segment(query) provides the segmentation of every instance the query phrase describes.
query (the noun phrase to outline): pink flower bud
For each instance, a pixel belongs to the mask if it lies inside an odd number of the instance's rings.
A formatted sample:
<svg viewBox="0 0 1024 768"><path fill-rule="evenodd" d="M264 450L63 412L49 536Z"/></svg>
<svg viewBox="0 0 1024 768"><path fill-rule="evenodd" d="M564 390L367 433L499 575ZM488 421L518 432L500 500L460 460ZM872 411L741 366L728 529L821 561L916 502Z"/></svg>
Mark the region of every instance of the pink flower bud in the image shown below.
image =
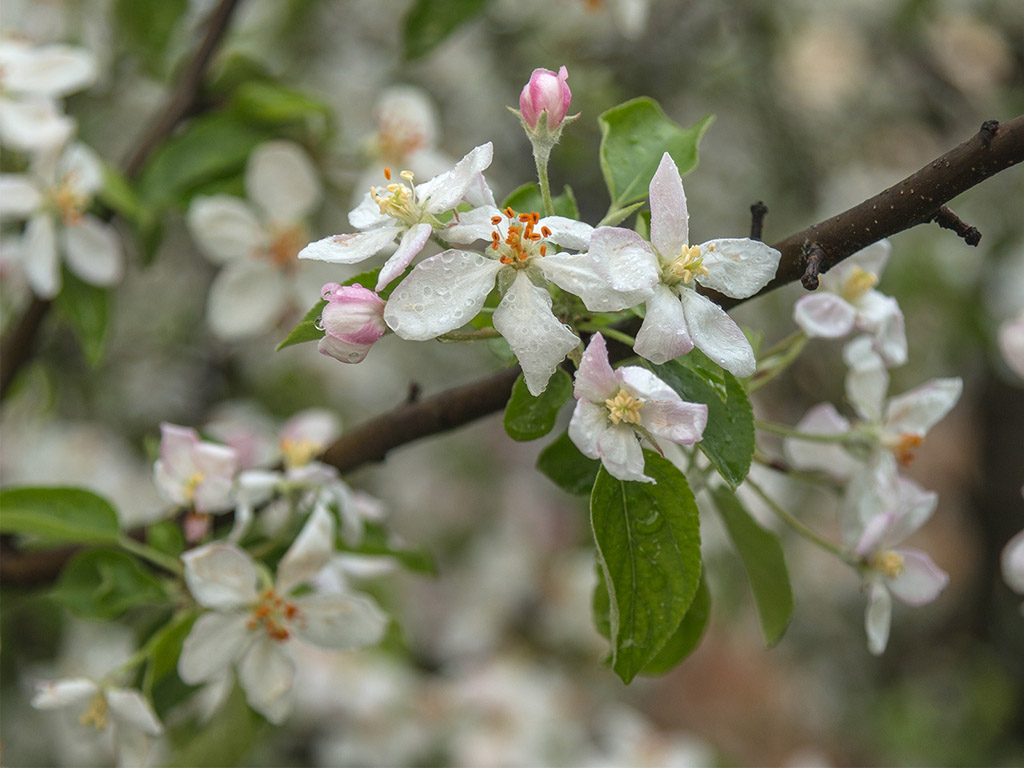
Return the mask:
<svg viewBox="0 0 1024 768"><path fill-rule="evenodd" d="M562 66L557 74L549 70L540 68L534 70L529 81L524 87L520 96L520 108L523 119L531 130L536 130L542 112L547 112L546 125L548 131L554 131L560 126L568 112L571 100L571 93L567 83L568 74L566 67Z"/></svg>
<svg viewBox="0 0 1024 768"><path fill-rule="evenodd" d="M321 353L347 363L359 363L365 358L371 346L383 336L387 329L383 316L385 303L376 293L360 285L341 286L326 284L322 294L328 302L321 315L321 322L326 332L318 347Z"/></svg>

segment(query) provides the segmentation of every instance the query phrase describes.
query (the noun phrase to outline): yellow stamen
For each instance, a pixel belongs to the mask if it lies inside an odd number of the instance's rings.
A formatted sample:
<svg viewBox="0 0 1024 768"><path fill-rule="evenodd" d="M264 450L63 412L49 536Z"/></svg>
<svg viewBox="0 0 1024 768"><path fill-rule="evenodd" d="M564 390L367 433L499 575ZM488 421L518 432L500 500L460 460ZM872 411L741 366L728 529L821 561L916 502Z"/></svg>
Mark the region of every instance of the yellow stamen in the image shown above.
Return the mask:
<svg viewBox="0 0 1024 768"><path fill-rule="evenodd" d="M98 731L103 731L107 725L108 719L108 704L102 692L98 692L90 702L79 718L79 723L84 726L93 726Z"/></svg>
<svg viewBox="0 0 1024 768"><path fill-rule="evenodd" d="M874 570L889 578L896 578L902 574L905 568L905 565L903 556L891 550L884 550L876 553L870 563L870 567Z"/></svg>
<svg viewBox="0 0 1024 768"><path fill-rule="evenodd" d="M911 464L915 456L914 449L920 446L924 440L923 436L912 433L902 433L894 438L884 441L886 446L891 450L899 462L905 466Z"/></svg>
<svg viewBox="0 0 1024 768"><path fill-rule="evenodd" d="M664 272L664 276L669 284L683 283L688 284L698 276L708 276L709 272L703 261L700 246L683 246L680 253L667 267Z"/></svg>
<svg viewBox="0 0 1024 768"><path fill-rule="evenodd" d="M311 440L294 440L285 438L280 441L280 446L285 465L289 468L306 465L314 457L318 454L322 447L319 443Z"/></svg>
<svg viewBox="0 0 1024 768"><path fill-rule="evenodd" d="M197 471L190 476L185 485L185 492L187 499L191 502L194 498L195 492L198 485L204 478L203 473Z"/></svg>
<svg viewBox="0 0 1024 768"><path fill-rule="evenodd" d="M878 283L878 276L859 267L855 267L844 283L840 294L848 301L852 303L860 299Z"/></svg>
<svg viewBox="0 0 1024 768"><path fill-rule="evenodd" d="M624 390L620 388L614 398L605 399L605 404L609 411L609 418L614 425L623 422L631 424L641 424L640 412L644 401L633 397Z"/></svg>

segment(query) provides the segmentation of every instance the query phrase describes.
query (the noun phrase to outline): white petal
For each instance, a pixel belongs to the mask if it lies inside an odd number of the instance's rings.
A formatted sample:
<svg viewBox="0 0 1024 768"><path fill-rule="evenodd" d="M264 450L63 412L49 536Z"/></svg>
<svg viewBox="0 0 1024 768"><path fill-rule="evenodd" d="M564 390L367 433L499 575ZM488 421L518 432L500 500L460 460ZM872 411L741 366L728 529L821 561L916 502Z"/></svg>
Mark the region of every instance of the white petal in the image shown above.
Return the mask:
<svg viewBox="0 0 1024 768"><path fill-rule="evenodd" d="M236 341L265 334L274 328L287 310L290 300L290 286L287 277L270 263L245 260L230 264L219 272L213 282L207 300L207 322L216 336L225 341Z"/></svg>
<svg viewBox="0 0 1024 768"><path fill-rule="evenodd" d="M393 243L396 237L405 230L402 226L387 226L362 232L334 235L309 244L299 252L298 259L314 259L331 263L351 264L360 262L376 254Z"/></svg>
<svg viewBox="0 0 1024 768"><path fill-rule="evenodd" d="M683 311L692 342L713 361L740 378L748 377L754 373L756 364L752 348L741 330L723 309L718 305L694 290L684 289L681 295Z"/></svg>
<svg viewBox="0 0 1024 768"><path fill-rule="evenodd" d="M76 224L65 227L64 232L65 259L70 269L85 282L99 286L109 286L117 283L122 279L124 268L124 253L119 236L115 228L90 215L86 215Z"/></svg>
<svg viewBox="0 0 1024 768"><path fill-rule="evenodd" d="M787 438L783 442L784 453L790 463L798 469L823 471L840 478L849 477L859 469L861 465L837 443L826 443ZM851 426L849 421L840 415L831 403L821 403L811 408L795 426L796 431L813 434L843 434L849 431Z"/></svg>
<svg viewBox="0 0 1024 768"><path fill-rule="evenodd" d="M99 686L92 680L84 677L62 678L55 681L37 682L35 693L31 701L31 706L37 709L52 709L84 703L94 696L99 690Z"/></svg>
<svg viewBox="0 0 1024 768"><path fill-rule="evenodd" d="M648 370L634 366L625 366L618 371L625 386L644 401L641 410L641 424L651 435L682 445L691 445L700 440L707 424L708 410L706 405L686 402L670 387Z"/></svg>
<svg viewBox="0 0 1024 768"><path fill-rule="evenodd" d="M276 581L279 592L288 593L301 584L310 581L330 560L335 550L335 525L333 515L323 506L318 505L313 510L303 528L283 557L278 566Z"/></svg>
<svg viewBox="0 0 1024 768"><path fill-rule="evenodd" d="M794 320L801 329L811 337L838 338L846 335L853 329L856 316L855 308L838 295L819 288L815 293L803 296L794 304Z"/></svg>
<svg viewBox="0 0 1024 768"><path fill-rule="evenodd" d="M185 581L194 598L205 607L215 609L227 609L244 607L257 601L258 574L254 561L246 552L233 545L220 542L215 542L182 554L185 569Z"/></svg>
<svg viewBox="0 0 1024 768"><path fill-rule="evenodd" d="M645 462L641 446L634 430L624 424L611 425L599 437L598 451L603 465L612 476L621 480L654 483L654 479L643 473Z"/></svg>
<svg viewBox="0 0 1024 768"><path fill-rule="evenodd" d="M870 584L865 620L869 651L875 655L880 655L885 649L888 639L891 621L891 596L885 586L876 580Z"/></svg>
<svg viewBox="0 0 1024 768"><path fill-rule="evenodd" d="M12 99L0 97L0 137L5 145L13 149L30 152L46 151L58 148L64 144L75 130L75 123L73 119L64 115L54 102L47 98Z"/></svg>
<svg viewBox="0 0 1024 768"><path fill-rule="evenodd" d="M533 285L523 271L519 271L493 315L494 327L508 342L522 367L525 381L530 392L536 397L543 392L551 375L568 353L577 346L579 339L551 313L552 300L547 290Z"/></svg>
<svg viewBox="0 0 1024 768"><path fill-rule="evenodd" d="M230 447L208 442L200 442L194 448L192 457L199 475L199 480L194 489L194 507L200 513L223 511L233 506L233 483L238 464L237 453Z"/></svg>
<svg viewBox="0 0 1024 768"><path fill-rule="evenodd" d="M780 252L762 242L745 238L732 239L716 239L701 245L701 254L709 275L698 275L696 279L700 284L734 298L744 298L754 295L775 276L781 256Z"/></svg>
<svg viewBox="0 0 1024 768"><path fill-rule="evenodd" d="M410 340L422 340L431 339L461 326L473 319L479 312L493 287L496 275L503 265L498 261L473 252L449 250L422 261L394 290L384 309L384 320L397 335Z"/></svg>
<svg viewBox="0 0 1024 768"><path fill-rule="evenodd" d="M496 208L485 206L463 212L459 212L450 225L443 230L439 232L440 237L449 243L469 245L479 240L490 241L492 232L497 228L491 221L496 217L505 218L503 213Z"/></svg>
<svg viewBox="0 0 1024 768"><path fill-rule="evenodd" d="M889 385L889 376L883 360L875 351L870 337L862 336L844 346L844 359L850 369L845 380L845 391L848 399L860 417L874 424L879 424L883 421L885 401Z"/></svg>
<svg viewBox="0 0 1024 768"><path fill-rule="evenodd" d="M1024 594L1024 530L1018 533L1004 546L1001 556L1001 568L1004 580L1011 589L1017 593Z"/></svg>
<svg viewBox="0 0 1024 768"><path fill-rule="evenodd" d="M34 48L25 55L18 57L17 64L7 75L10 81L4 84L13 91L38 94L54 97L64 96L87 87L95 81L97 73L95 58L92 53L83 48L59 44L52 44Z"/></svg>
<svg viewBox="0 0 1024 768"><path fill-rule="evenodd" d="M890 399L887 412L886 431L897 434L911 434L923 436L939 421L947 415L959 399L964 385L959 377L932 380L908 392Z"/></svg>
<svg viewBox="0 0 1024 768"><path fill-rule="evenodd" d="M916 550L899 550L898 554L903 558L903 572L895 578L888 580L888 587L894 595L907 605L920 606L933 602L949 582L949 576L933 562L926 553Z"/></svg>
<svg viewBox="0 0 1024 768"><path fill-rule="evenodd" d="M649 294L660 281L660 265L657 257L651 249L649 244L635 232L621 228L601 227L594 231L589 244L589 254L597 268L614 289L627 293L634 292Z"/></svg>
<svg viewBox="0 0 1024 768"><path fill-rule="evenodd" d="M192 685L212 680L224 672L244 650L247 643L251 641L251 634L246 625L246 614L209 612L200 616L194 624L184 642L177 666L179 676L186 683Z"/></svg>
<svg viewBox="0 0 1024 768"><path fill-rule="evenodd" d="M358 204L348 215L348 219L351 226L360 230L369 230L389 227L394 225L394 220L385 214L381 214L379 204L373 199L368 191L363 196Z"/></svg>
<svg viewBox="0 0 1024 768"><path fill-rule="evenodd" d="M1002 322L998 331L998 346L1004 360L1009 367L1020 379L1024 380L1024 309L1016 315Z"/></svg>
<svg viewBox="0 0 1024 768"><path fill-rule="evenodd" d="M661 160L659 166L651 181L649 189L650 193L651 222L650 227L651 242L665 260L671 260L678 256L684 246L688 245L688 212L682 181L676 165L670 155L666 151Z"/></svg>
<svg viewBox="0 0 1024 768"><path fill-rule="evenodd" d="M469 189L476 181L480 173L490 165L493 155L493 147L490 141L473 149L457 163L452 170L416 186L416 195L421 201L425 201L425 209L429 212L435 214L444 212L453 208L463 199Z"/></svg>
<svg viewBox="0 0 1024 768"><path fill-rule="evenodd" d="M870 291L855 303L857 314L856 326L874 334L876 349L889 366L899 366L907 361L907 345L904 318L897 301L876 291Z"/></svg>
<svg viewBox="0 0 1024 768"><path fill-rule="evenodd" d="M637 354L657 364L661 364L690 352L693 347L680 297L666 286L658 284L646 302L645 318L637 335L634 349Z"/></svg>
<svg viewBox="0 0 1024 768"><path fill-rule="evenodd" d="M594 228L584 222L560 216L552 216L539 219L534 231L540 232L544 228L550 229L551 234L543 238L547 242L554 243L562 248L579 251L583 251L588 248L594 232Z"/></svg>
<svg viewBox="0 0 1024 768"><path fill-rule="evenodd" d="M112 712L117 719L135 729L153 736L159 735L163 732L163 728L156 715L149 703L138 691L125 689L112 688L105 691L105 697Z"/></svg>
<svg viewBox="0 0 1024 768"><path fill-rule="evenodd" d="M89 199L104 186L104 179L103 162L93 149L81 142L76 142L71 145L61 154L58 165L58 171L61 176L68 179L74 192Z"/></svg>
<svg viewBox="0 0 1024 768"><path fill-rule="evenodd" d="M405 232L396 251L391 255L383 266L379 274L375 290L381 291L398 276L402 274L416 256L420 253L430 237L432 230L431 224L421 223L415 225Z"/></svg>
<svg viewBox="0 0 1024 768"><path fill-rule="evenodd" d="M216 265L249 257L266 247L268 237L261 223L249 205L241 199L226 195L193 198L186 219L190 231L201 251Z"/></svg>
<svg viewBox="0 0 1024 768"><path fill-rule="evenodd" d="M910 536L928 521L934 512L938 501L938 493L923 488L914 481L894 473L894 484L886 489L886 500L889 508L896 513L895 521L889 530L884 544L888 547L894 546Z"/></svg>
<svg viewBox="0 0 1024 768"><path fill-rule="evenodd" d="M300 146L290 141L272 141L259 145L252 153L248 161L245 177L246 195L261 208L269 220L285 225L291 225L302 221L316 208L322 197L321 186L315 169L308 156Z"/></svg>
<svg viewBox="0 0 1024 768"><path fill-rule="evenodd" d="M877 276L881 275L891 254L891 243L887 240L881 240L866 247L846 260L854 266L858 266L867 272Z"/></svg>
<svg viewBox="0 0 1024 768"><path fill-rule="evenodd" d="M239 681L245 693L248 704L275 724L281 724L291 711L292 688L295 676L295 663L283 646L264 635L258 638L247 651L238 665Z"/></svg>
<svg viewBox="0 0 1024 768"><path fill-rule="evenodd" d="M641 303L650 295L651 287L657 280L656 275L646 288L630 292L623 292L615 289L605 278L602 271L597 269L593 255L587 254L554 253L534 261L546 278L568 292L580 297L588 309L593 312L617 311L635 306Z"/></svg>
<svg viewBox="0 0 1024 768"><path fill-rule="evenodd" d="M22 174L0 174L0 219L23 219L27 218L40 207L43 199L36 185L29 176Z"/></svg>
<svg viewBox="0 0 1024 768"><path fill-rule="evenodd" d="M603 404L596 404L584 399L579 399L571 417L568 429L568 436L584 456L594 459L600 458L598 446L601 435L610 427L607 408Z"/></svg>
<svg viewBox="0 0 1024 768"><path fill-rule="evenodd" d="M298 629L299 636L320 647L341 650L352 649L377 644L383 637L390 619L370 596L356 594L333 594L320 592L304 595L296 600L304 622Z"/></svg>
<svg viewBox="0 0 1024 768"><path fill-rule="evenodd" d="M583 354L575 376L574 394L577 399L585 400L600 405L607 399L614 397L620 385L619 380L609 361L606 343L602 335L598 333L592 336Z"/></svg>
<svg viewBox="0 0 1024 768"><path fill-rule="evenodd" d="M62 282L59 262L57 256L55 222L51 215L41 212L30 219L24 234L19 253L28 283L32 289L40 298L47 299L53 298L60 290Z"/></svg>

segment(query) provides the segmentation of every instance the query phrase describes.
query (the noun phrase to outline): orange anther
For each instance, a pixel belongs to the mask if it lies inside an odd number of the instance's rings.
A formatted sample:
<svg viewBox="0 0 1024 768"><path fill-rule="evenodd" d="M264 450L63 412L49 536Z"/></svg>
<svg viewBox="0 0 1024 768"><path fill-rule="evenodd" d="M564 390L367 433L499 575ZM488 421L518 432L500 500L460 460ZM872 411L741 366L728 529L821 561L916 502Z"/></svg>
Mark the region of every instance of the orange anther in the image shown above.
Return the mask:
<svg viewBox="0 0 1024 768"><path fill-rule="evenodd" d="M539 249L540 253L542 257L546 255L546 245L542 244Z"/></svg>
<svg viewBox="0 0 1024 768"><path fill-rule="evenodd" d="M386 178L386 179L390 181L392 177L391 174L390 169L386 167L384 170L384 174Z"/></svg>
<svg viewBox="0 0 1024 768"><path fill-rule="evenodd" d="M552 233L550 229L550 228L545 225L541 228L541 232L544 237L549 237Z"/></svg>
<svg viewBox="0 0 1024 768"><path fill-rule="evenodd" d="M496 226L501 223L502 217L498 216L497 216L493 216L495 217L491 217L491 224Z"/></svg>
<svg viewBox="0 0 1024 768"><path fill-rule="evenodd" d="M531 219L534 224L535 224L539 223L540 217L538 212L535 211L531 213Z"/></svg>
<svg viewBox="0 0 1024 768"><path fill-rule="evenodd" d="M511 219L515 217L515 213L513 209L509 206L507 206L504 212L507 218Z"/></svg>

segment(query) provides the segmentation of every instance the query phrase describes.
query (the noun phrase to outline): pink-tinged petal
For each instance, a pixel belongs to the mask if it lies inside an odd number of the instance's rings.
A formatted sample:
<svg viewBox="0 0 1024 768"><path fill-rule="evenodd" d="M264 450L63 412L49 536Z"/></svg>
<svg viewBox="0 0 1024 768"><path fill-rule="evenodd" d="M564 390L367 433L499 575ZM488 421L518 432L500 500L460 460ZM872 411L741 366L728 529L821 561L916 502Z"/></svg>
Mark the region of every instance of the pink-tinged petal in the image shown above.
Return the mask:
<svg viewBox="0 0 1024 768"><path fill-rule="evenodd" d="M362 362L368 354L372 345L370 344L348 342L327 333L318 343L318 353L331 357L343 363L354 364Z"/></svg>
<svg viewBox="0 0 1024 768"><path fill-rule="evenodd" d="M470 321L480 312L489 293L493 289L496 275L503 266L499 261L468 251L448 250L420 262L395 290L385 306L384 318L389 327L400 337L410 340L428 340L460 327Z"/></svg>
<svg viewBox="0 0 1024 768"><path fill-rule="evenodd" d="M289 418L282 427L280 434L282 443L286 441L311 443L319 447L324 448L341 434L341 420L337 413L325 408L309 408L298 413ZM368 300L383 303L376 295L366 289L362 289L366 293L361 295L369 294ZM347 286L351 288L362 288L359 286Z"/></svg>
<svg viewBox="0 0 1024 768"><path fill-rule="evenodd" d="M450 243L468 245L480 240L491 241L491 233L497 228L491 222L496 216L505 219L504 214L495 207L485 206L463 212L459 212L449 225L439 232L439 236L444 240Z"/></svg>
<svg viewBox="0 0 1024 768"><path fill-rule="evenodd" d="M598 446L601 436L610 426L607 407L602 404L596 404L584 399L579 399L572 415L568 429L568 436L585 457L596 459L600 458Z"/></svg>
<svg viewBox="0 0 1024 768"><path fill-rule="evenodd" d="M233 480L229 477L217 476L205 477L195 487L193 498L193 505L196 512L201 514L210 513L220 513L228 511L234 507L235 503L233 495Z"/></svg>
<svg viewBox="0 0 1024 768"><path fill-rule="evenodd" d="M29 176L22 174L0 174L0 219L23 219L27 218L40 207L43 201L43 197L36 185Z"/></svg>
<svg viewBox="0 0 1024 768"><path fill-rule="evenodd" d="M875 350L871 338L866 336L862 336L855 339L844 347L843 356L849 369L845 382L846 396L861 418L876 424L883 422L886 396L889 386L889 376L884 362Z"/></svg>
<svg viewBox="0 0 1024 768"><path fill-rule="evenodd" d="M861 466L849 453L838 444L801 440L794 438L786 438L783 443L784 454L789 462L795 467L801 469L823 471L837 477L844 478L852 476ZM848 433L851 427L850 422L839 414L831 403L821 403L811 408L795 426L795 431L813 434L836 435Z"/></svg>
<svg viewBox="0 0 1024 768"><path fill-rule="evenodd" d="M412 227L404 233L398 247L393 255L384 264L379 274L375 290L381 291L396 278L402 274L416 256L420 253L430 237L432 230L431 224L421 223Z"/></svg>
<svg viewBox="0 0 1024 768"><path fill-rule="evenodd" d="M544 238L546 242L553 243L565 249L580 251L586 250L589 246L593 234L596 230L587 223L560 216L551 216L540 219L535 227L535 231L540 231L546 228L552 233Z"/></svg>
<svg viewBox="0 0 1024 768"><path fill-rule="evenodd" d="M183 482L187 481L196 470L193 458L193 451L200 441L198 433L193 429L164 422L160 424L161 436L159 447L159 458L169 475L173 476Z"/></svg>
<svg viewBox="0 0 1024 768"><path fill-rule="evenodd" d="M324 506L316 506L298 535L278 565L276 580L278 590L283 593L289 593L296 587L311 580L330 560L334 553L335 535L336 528L333 516Z"/></svg>
<svg viewBox="0 0 1024 768"><path fill-rule="evenodd" d="M959 377L932 380L908 392L890 399L888 409L886 423L886 431L898 434L908 433L923 436L939 421L947 415L959 399L964 385Z"/></svg>
<svg viewBox="0 0 1024 768"><path fill-rule="evenodd" d="M564 120L571 102L571 93L567 83L568 73L566 67L562 66L557 74L553 71L541 68L535 69L520 95L520 109L523 119L531 130L536 129L541 114L546 114L546 127L549 132L556 130Z"/></svg>
<svg viewBox="0 0 1024 768"><path fill-rule="evenodd" d="M895 460L891 454L883 451L874 455L869 463L862 466L849 480L841 505L841 512L844 540L848 542L857 541L865 527L878 515L894 510L893 501L898 493L898 477Z"/></svg>
<svg viewBox="0 0 1024 768"><path fill-rule="evenodd" d="M634 351L641 356L657 364L661 364L690 352L693 346L680 297L666 286L660 284L655 286L652 294L646 301L645 318L637 335Z"/></svg>
<svg viewBox="0 0 1024 768"><path fill-rule="evenodd" d="M881 548L889 533L896 519L896 515L891 512L877 514L868 521L854 550L855 554L861 558L869 558Z"/></svg>
<svg viewBox="0 0 1024 768"><path fill-rule="evenodd" d="M919 606L933 602L949 583L949 576L933 562L925 552L909 549L896 551L903 559L903 571L898 577L886 580L889 590L906 605Z"/></svg>
<svg viewBox="0 0 1024 768"><path fill-rule="evenodd" d="M241 608L255 603L258 598L258 573L255 563L247 553L234 545L220 542L216 542L186 552L181 556L185 566L185 580L189 590L198 603L208 608L222 610Z"/></svg>
<svg viewBox="0 0 1024 768"><path fill-rule="evenodd" d="M49 213L38 213L30 219L24 233L19 253L26 278L31 288L40 298L47 299L55 297L60 291L62 283L57 255L55 221Z"/></svg>
<svg viewBox="0 0 1024 768"><path fill-rule="evenodd" d="M163 732L163 728L151 706L145 698L136 690L113 688L105 691L105 697L110 708L116 719L132 728L152 736L157 736Z"/></svg>
<svg viewBox="0 0 1024 768"><path fill-rule="evenodd" d="M936 492L924 489L912 480L895 474L893 484L885 486L886 500L889 505L889 509L895 512L896 518L884 543L888 547L894 546L907 538L931 518L937 505L938 496Z"/></svg>
<svg viewBox="0 0 1024 768"><path fill-rule="evenodd" d="M636 434L632 428L625 424L611 425L599 438L598 452L603 465L610 474L620 480L653 483L654 479L644 474L645 462L642 449Z"/></svg>
<svg viewBox="0 0 1024 768"><path fill-rule="evenodd" d="M652 435L682 445L692 445L701 439L707 424L708 412L706 405L686 402L670 387L648 370L633 366L626 366L618 371L624 386L644 400L640 413L642 426Z"/></svg>
<svg viewBox="0 0 1024 768"><path fill-rule="evenodd" d="M596 333L591 338L582 356L581 361L575 376L574 392L575 398L586 400L596 404L602 405L606 399L614 397L619 387L619 380L609 361L605 339L600 333Z"/></svg>
<svg viewBox="0 0 1024 768"><path fill-rule="evenodd" d="M301 638L321 647L339 650L353 649L377 644L381 641L389 622L389 618L371 597L359 594L313 592L295 599L303 619L298 628L298 633Z"/></svg>
<svg viewBox="0 0 1024 768"><path fill-rule="evenodd" d="M65 259L70 269L85 282L99 286L110 286L119 282L123 276L124 264L124 254L120 239L115 228L90 215L85 215L75 224L64 227L64 249Z"/></svg>
<svg viewBox="0 0 1024 768"><path fill-rule="evenodd" d="M775 276L781 256L780 252L762 242L745 238L712 240L700 246L704 265L708 270L709 275L698 275L696 279L701 285L735 298L746 298L758 292Z"/></svg>
<svg viewBox="0 0 1024 768"><path fill-rule="evenodd" d="M688 244L688 212L682 181L676 165L667 151L663 156L650 184L650 198L651 218L650 229L651 243L665 261L670 261L680 254L682 248Z"/></svg>
<svg viewBox="0 0 1024 768"><path fill-rule="evenodd" d="M506 340L519 361L528 390L535 396L539 396L545 389L552 374L568 353L578 345L579 339L552 314L552 299L547 290L533 285L523 270L519 272L493 314L494 327Z"/></svg>
<svg viewBox="0 0 1024 768"><path fill-rule="evenodd" d="M493 155L493 146L490 141L475 148L468 153L449 171L419 185L415 189L416 195L427 212L434 214L442 213L456 207L477 180L480 173L490 166Z"/></svg>
<svg viewBox="0 0 1024 768"><path fill-rule="evenodd" d="M261 208L268 220L288 225L302 221L316 208L322 198L321 186L315 169L309 157L301 147L291 141L271 141L260 145L252 152L247 164L245 180L246 195Z"/></svg>
<svg viewBox="0 0 1024 768"><path fill-rule="evenodd" d="M836 294L820 289L812 294L803 296L794 304L794 321L809 337L836 338L844 336L853 330L856 317L856 311L853 306Z"/></svg>
<svg viewBox="0 0 1024 768"><path fill-rule="evenodd" d="M892 603L890 593L880 581L872 581L869 588L868 601L865 618L866 631L868 640L868 649L874 655L879 655L885 651L890 631Z"/></svg>
<svg viewBox="0 0 1024 768"><path fill-rule="evenodd" d="M92 680L84 677L62 678L55 681L42 681L36 683L34 696L31 701L31 706L37 709L47 710L86 703L100 691L99 686Z"/></svg>
<svg viewBox="0 0 1024 768"><path fill-rule="evenodd" d="M235 450L227 446L205 441L195 445L192 456L196 469L206 477L223 477L232 479L238 467L238 459Z"/></svg>
<svg viewBox="0 0 1024 768"><path fill-rule="evenodd" d="M598 271L614 289L624 292L650 293L657 285L660 279L660 265L657 257L648 243L635 232L621 228L601 227L593 231L589 245L589 255Z"/></svg>
<svg viewBox="0 0 1024 768"><path fill-rule="evenodd" d="M1001 570L1006 584L1014 591L1020 594L1024 594L1024 529L1011 539L1004 547L1001 554Z"/></svg>
<svg viewBox="0 0 1024 768"><path fill-rule="evenodd" d="M188 684L193 685L212 680L224 673L241 654L252 639L252 633L247 627L247 614L208 612L200 616L194 624L184 642L177 666L179 677Z"/></svg>
<svg viewBox="0 0 1024 768"><path fill-rule="evenodd" d="M265 248L269 242L268 235L249 204L238 198L226 195L193 198L185 220L190 232L201 252L214 264L224 264L232 261L246 260Z"/></svg>
<svg viewBox="0 0 1024 768"><path fill-rule="evenodd" d="M753 374L756 368L756 362L752 348L741 330L721 307L706 297L691 289L683 289L681 296L684 315L692 343L719 365L740 378L745 378Z"/></svg>
<svg viewBox="0 0 1024 768"><path fill-rule="evenodd" d="M291 656L282 644L262 635L251 645L238 664L239 681L250 706L276 725L282 723L290 713L292 705L293 686L295 675L295 664Z"/></svg>
<svg viewBox="0 0 1024 768"><path fill-rule="evenodd" d="M52 100L44 97L35 97L17 100L5 98L0 94L0 137L4 145L12 149L29 152L51 151L60 147L68 140L75 130L75 121L65 115Z"/></svg>
<svg viewBox="0 0 1024 768"><path fill-rule="evenodd" d="M287 277L269 262L240 261L231 264L220 271L214 279L207 300L207 322L212 332L220 339L227 342L234 342L264 335L275 328L289 308L291 295Z"/></svg>
<svg viewBox="0 0 1024 768"><path fill-rule="evenodd" d="M363 232L334 235L309 244L299 252L298 259L313 259L332 263L355 264L373 256L394 242L395 238L403 232L405 228L398 226L386 226Z"/></svg>

